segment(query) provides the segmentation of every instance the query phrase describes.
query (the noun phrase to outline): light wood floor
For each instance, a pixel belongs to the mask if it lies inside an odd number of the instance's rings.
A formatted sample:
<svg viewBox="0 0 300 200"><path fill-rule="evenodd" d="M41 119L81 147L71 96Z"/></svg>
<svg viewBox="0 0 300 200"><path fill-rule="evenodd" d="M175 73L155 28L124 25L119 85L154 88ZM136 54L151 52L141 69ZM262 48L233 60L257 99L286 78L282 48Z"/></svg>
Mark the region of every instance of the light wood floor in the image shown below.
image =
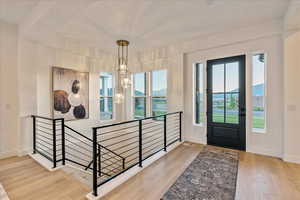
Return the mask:
<svg viewBox="0 0 300 200"><path fill-rule="evenodd" d="M83 199L90 190L76 180L60 170L53 172L48 172L28 157L15 157L0 161L0 180L7 192L11 200L39 200L46 199L57 200ZM241 200L300 200L300 165L283 162L280 159L242 152L240 152L240 158L236 199ZM166 156L157 161L101 199L104 200L158 200L190 163L201 150L203 145L182 145Z"/></svg>

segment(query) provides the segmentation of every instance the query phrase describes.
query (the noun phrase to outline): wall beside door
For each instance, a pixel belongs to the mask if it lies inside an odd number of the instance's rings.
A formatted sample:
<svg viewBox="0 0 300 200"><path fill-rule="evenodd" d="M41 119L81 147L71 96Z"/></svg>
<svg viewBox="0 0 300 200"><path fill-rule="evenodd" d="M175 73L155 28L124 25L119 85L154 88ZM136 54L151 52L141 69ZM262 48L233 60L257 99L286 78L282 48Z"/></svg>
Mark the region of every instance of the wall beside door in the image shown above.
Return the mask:
<svg viewBox="0 0 300 200"><path fill-rule="evenodd" d="M185 54L184 61L184 76L185 106L184 110L185 116L184 132L185 140L193 142L206 144L206 122L202 125L194 125L194 114L193 73L193 64L199 62L203 63L205 68L207 60L240 55L246 55L246 107L247 111L246 124L246 151L273 156L282 157L283 141L283 71L283 63L282 40L281 33L271 34L267 36L255 38L241 40L242 36L236 32L237 36L241 41L229 40L227 44L217 45L217 44L211 47L205 41L203 46L199 41L199 49L202 47L208 46L208 48L204 48ZM252 78L251 74L252 70L251 66L252 58L252 53L263 52L267 53L266 86L266 94L267 98L266 103L266 111L267 125L265 133L256 133L252 131L251 124L251 116L252 98L251 90ZM229 35L223 34L224 39ZM206 79L204 83L206 87ZM206 95L204 99L206 100Z"/></svg>
<svg viewBox="0 0 300 200"><path fill-rule="evenodd" d="M299 109L300 105L300 96L299 87L300 81L299 77L300 71L300 59L299 55L300 49L300 31L294 32L286 36L284 44L285 44L284 52L285 56L285 69L284 73L285 79L285 89L284 87L285 95L285 121L284 152L284 161L295 162L300 163L300 149L299 145L300 141L299 127L300 117L300 111Z"/></svg>

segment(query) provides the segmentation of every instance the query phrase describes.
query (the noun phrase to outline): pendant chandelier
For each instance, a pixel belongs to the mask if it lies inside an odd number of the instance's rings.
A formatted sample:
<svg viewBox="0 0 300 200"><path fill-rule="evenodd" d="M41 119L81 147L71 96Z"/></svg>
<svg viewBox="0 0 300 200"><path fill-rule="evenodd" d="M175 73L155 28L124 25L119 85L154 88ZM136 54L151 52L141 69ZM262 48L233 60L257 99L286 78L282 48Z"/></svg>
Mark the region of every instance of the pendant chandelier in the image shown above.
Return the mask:
<svg viewBox="0 0 300 200"><path fill-rule="evenodd" d="M125 40L117 40L118 49L117 56L117 69L118 75L117 73L118 79L117 77L118 82L117 85L115 99L116 97L116 103L122 103L124 99L124 90L130 87L131 84L130 75L128 68L128 51L129 41Z"/></svg>

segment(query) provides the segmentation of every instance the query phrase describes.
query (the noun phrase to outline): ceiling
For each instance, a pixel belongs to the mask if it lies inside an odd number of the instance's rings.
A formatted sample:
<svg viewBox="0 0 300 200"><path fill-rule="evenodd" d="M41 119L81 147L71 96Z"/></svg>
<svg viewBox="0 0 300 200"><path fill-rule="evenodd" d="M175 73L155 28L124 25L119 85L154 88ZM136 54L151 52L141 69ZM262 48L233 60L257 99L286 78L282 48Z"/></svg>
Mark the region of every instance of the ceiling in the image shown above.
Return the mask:
<svg viewBox="0 0 300 200"><path fill-rule="evenodd" d="M282 19L287 11L289 0L0 0L0 19L10 23L18 24L20 28L20 32L29 38L40 41L46 41L51 39L49 38L60 37L69 38L83 42L89 45L101 48L107 50L114 50L116 39L128 39L135 48L155 47L190 39L197 37L233 29L254 25L259 23Z"/></svg>

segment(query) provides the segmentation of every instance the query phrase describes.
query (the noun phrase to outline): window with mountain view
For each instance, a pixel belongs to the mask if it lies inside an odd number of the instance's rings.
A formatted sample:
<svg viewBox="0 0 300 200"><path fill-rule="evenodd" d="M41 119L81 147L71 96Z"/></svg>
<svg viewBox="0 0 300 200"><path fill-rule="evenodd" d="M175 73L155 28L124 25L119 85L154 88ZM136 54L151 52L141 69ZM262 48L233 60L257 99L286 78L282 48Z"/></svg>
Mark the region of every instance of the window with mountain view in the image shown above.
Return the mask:
<svg viewBox="0 0 300 200"><path fill-rule="evenodd" d="M258 131L260 132L265 130L266 123L265 114L265 68L266 58L265 54L261 53L253 55L252 60L252 127L254 131Z"/></svg>
<svg viewBox="0 0 300 200"><path fill-rule="evenodd" d="M160 70L156 71L152 71L152 79L151 83L152 83L151 91L152 97L151 95L152 105L152 115L155 116L162 115L167 113L167 70Z"/></svg>
<svg viewBox="0 0 300 200"><path fill-rule="evenodd" d="M104 72L100 74L100 120L109 120L113 119L113 75L112 73L108 73Z"/></svg>
<svg viewBox="0 0 300 200"><path fill-rule="evenodd" d="M133 98L134 114L134 118L136 118L137 119L146 117L146 109L147 95L147 91L146 86L147 88L146 81L146 73L137 73L133 75Z"/></svg>
<svg viewBox="0 0 300 200"><path fill-rule="evenodd" d="M204 88L203 86L204 82L203 77L204 77L203 70L204 67L202 63L197 63L195 66L195 123L198 124L202 124L204 121L204 95L203 97L204 92Z"/></svg>

